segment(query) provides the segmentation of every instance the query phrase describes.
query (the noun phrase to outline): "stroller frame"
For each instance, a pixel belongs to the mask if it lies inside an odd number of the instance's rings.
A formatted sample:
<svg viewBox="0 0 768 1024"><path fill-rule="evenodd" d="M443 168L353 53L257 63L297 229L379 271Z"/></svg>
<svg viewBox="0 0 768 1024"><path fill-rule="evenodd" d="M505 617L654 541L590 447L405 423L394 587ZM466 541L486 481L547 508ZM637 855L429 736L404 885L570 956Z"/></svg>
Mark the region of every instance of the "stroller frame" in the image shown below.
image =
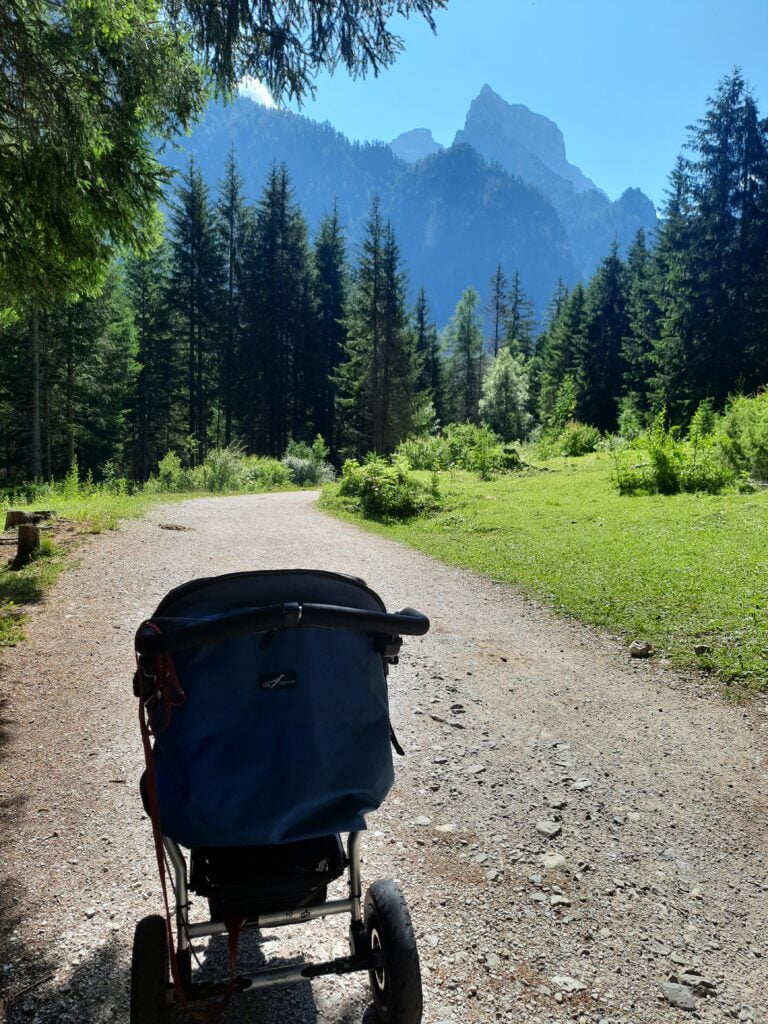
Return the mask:
<svg viewBox="0 0 768 1024"><path fill-rule="evenodd" d="M348 837L347 849L349 897L309 906L267 913L247 918L242 927L260 929L281 927L337 915L350 914L349 942L351 955L324 962L308 962L262 969L250 975L240 975L228 982L202 982L190 985L185 994L187 999L201 999L226 993L232 989L239 992L247 992L286 984L297 983L328 975L338 975L367 970L382 970L374 953L370 953L363 918L360 852L362 833L353 831ZM173 839L163 836L163 844L174 873L175 914L177 941L177 955L189 951L193 939L225 934L228 930L225 921L190 923L187 866L183 851ZM169 1001L173 1000L173 989L169 986Z"/></svg>
<svg viewBox="0 0 768 1024"><path fill-rule="evenodd" d="M243 993L367 970L376 1017L383 1024L420 1024L423 1004L418 951L408 908L397 884L389 879L372 882L363 897L360 854L364 817L347 817L347 828L337 819L336 830L322 837L327 853L308 888L284 888L284 880L265 869L263 889L254 897L227 894L227 882L217 881L217 847L206 848L188 832L173 838L163 832L159 807L149 716L160 700L166 700L167 726L177 698L185 699L169 655L244 634L263 633L273 636L282 631L309 628L367 634L386 677L388 666L397 663L403 635L421 636L429 630L429 619L410 608L389 614L378 596L359 579L313 570L281 570L270 572L243 573L195 581L173 591L136 633L137 672L134 680L147 767L147 786L142 795L152 826L167 916L153 915L141 919L135 931L131 972L131 1024L164 1024L167 1005L175 1000L185 1006L194 1001L219 997L218 1007L200 1019L219 1020L233 992ZM349 955L320 962L277 963L243 975L236 971L237 940L242 928L269 929L349 914ZM242 587L258 576L268 589L276 588L279 604L235 603L222 613L200 615L167 617L168 599L177 602L206 584ZM227 979L192 981L192 945L195 940L228 934L231 972ZM191 922L189 890L208 900L211 920ZM327 900L327 885L347 872L348 898ZM348 601L337 604L324 603L326 586L341 587ZM219 848L258 851L279 849L280 843L253 847L230 841ZM310 601L307 596L284 592L307 577ZM295 684L293 672L275 677ZM172 901L166 887L166 871L171 877ZM346 856L341 844L340 833L347 835ZM394 749L402 752L389 726ZM189 863L181 846L190 850Z"/></svg>

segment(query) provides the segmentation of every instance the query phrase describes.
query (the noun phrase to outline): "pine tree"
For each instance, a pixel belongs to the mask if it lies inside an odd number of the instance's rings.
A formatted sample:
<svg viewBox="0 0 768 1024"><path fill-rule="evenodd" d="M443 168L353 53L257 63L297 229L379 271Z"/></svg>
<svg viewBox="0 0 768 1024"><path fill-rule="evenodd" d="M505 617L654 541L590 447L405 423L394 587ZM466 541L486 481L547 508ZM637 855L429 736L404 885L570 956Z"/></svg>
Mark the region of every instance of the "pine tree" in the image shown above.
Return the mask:
<svg viewBox="0 0 768 1024"><path fill-rule="evenodd" d="M221 360L223 273L220 244L208 188L198 169L191 160L188 169L182 176L171 212L171 267L169 301L178 321L179 339L185 350L187 362L188 435L193 446L192 459L203 461L207 452L211 423L211 395L219 378Z"/></svg>
<svg viewBox="0 0 768 1024"><path fill-rule="evenodd" d="M629 249L626 264L626 288L628 332L622 341L621 356L624 365L623 380L624 398L641 417L645 417L651 408L650 381L653 370L653 354L659 332L660 311L656 298L659 286L656 274L656 262L652 253L647 247L645 233L641 228Z"/></svg>
<svg viewBox="0 0 768 1024"><path fill-rule="evenodd" d="M436 324L432 320L425 289L422 287L419 291L412 317L412 322L415 340L415 349L418 374L416 385L417 392L424 396L426 401L431 403L435 418L438 423L445 424L446 418L443 363L440 352L440 341Z"/></svg>
<svg viewBox="0 0 768 1024"><path fill-rule="evenodd" d="M183 426L183 389L184 371L171 326L168 298L169 251L166 243L145 257L130 257L126 264L126 279L136 327L138 371L130 400L128 421L130 429L130 462L134 479L146 480L164 454L170 449L180 447L185 433Z"/></svg>
<svg viewBox="0 0 768 1024"><path fill-rule="evenodd" d="M247 233L245 252L244 330L242 339L243 393L243 413L248 450L279 456L284 452L291 436L306 440L311 437L310 398L305 366L309 349L312 320L312 282L306 223L293 195L287 168L283 164L270 172L251 228Z"/></svg>
<svg viewBox="0 0 768 1024"><path fill-rule="evenodd" d="M508 282L500 264L498 264L490 283L491 291L490 298L485 310L489 316L491 329L490 336L490 350L495 358L505 340L509 313L509 303L507 294Z"/></svg>
<svg viewBox="0 0 768 1024"><path fill-rule="evenodd" d="M399 250L391 226L383 222L378 199L374 199L353 280L346 323L348 334L343 361L339 368L338 378L343 449L350 454L361 454L369 449L380 454L390 452L408 433L412 424L414 391L417 373L413 339L405 309L405 278L400 266Z"/></svg>
<svg viewBox="0 0 768 1024"><path fill-rule="evenodd" d="M523 288L519 271L515 271L507 302L507 314L505 320L504 344L510 348L513 354L520 353L527 357L532 355L534 347L534 322L533 303L527 296Z"/></svg>
<svg viewBox="0 0 768 1024"><path fill-rule="evenodd" d="M231 150L226 160L223 178L219 184L219 196L216 206L216 218L223 260L224 280L224 299L221 352L219 366L220 377L217 388L218 409L223 412L223 434L217 417L216 442L229 446L233 438L233 419L235 407L236 375L235 356L239 347L243 313L242 305L243 252L245 224L245 203L243 195L243 179L239 172L233 150Z"/></svg>
<svg viewBox="0 0 768 1024"><path fill-rule="evenodd" d="M543 339L540 354L540 371L539 416L545 426L550 426L564 381L570 380L574 388L574 413L576 400L575 382L580 373L582 353L585 346L586 314L586 291L580 282L570 294L556 293L556 298L551 305L551 314L553 318L549 324Z"/></svg>
<svg viewBox="0 0 768 1024"><path fill-rule="evenodd" d="M579 357L577 378L581 393L578 409L578 417L604 431L612 431L616 427L618 415L618 401L621 393L624 368L622 361L622 343L628 332L628 322L625 277L625 269L618 253L618 243L614 241L609 254L602 262L587 288L584 344Z"/></svg>
<svg viewBox="0 0 768 1024"><path fill-rule="evenodd" d="M447 388L449 407L452 420L456 422L478 422L478 404L480 399L483 369L483 337L480 319L480 300L476 290L471 287L466 289L457 305L453 318L444 333L444 348L447 360Z"/></svg>
<svg viewBox="0 0 768 1024"><path fill-rule="evenodd" d="M336 396L335 380L346 340L346 329L344 321L348 287L348 272L346 264L346 246L335 203L333 211L321 221L314 244L314 339L311 375L313 386L314 430L322 435L332 450L337 449Z"/></svg>

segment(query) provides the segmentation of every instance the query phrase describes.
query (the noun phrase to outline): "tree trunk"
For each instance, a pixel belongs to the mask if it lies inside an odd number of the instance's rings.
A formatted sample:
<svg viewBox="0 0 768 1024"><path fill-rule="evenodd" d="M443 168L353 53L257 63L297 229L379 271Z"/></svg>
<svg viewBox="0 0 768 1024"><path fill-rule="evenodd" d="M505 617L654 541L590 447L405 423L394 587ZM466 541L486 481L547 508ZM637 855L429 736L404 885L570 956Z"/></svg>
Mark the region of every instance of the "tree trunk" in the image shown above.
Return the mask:
<svg viewBox="0 0 768 1024"><path fill-rule="evenodd" d="M41 412L40 359L39 308L33 304L31 311L30 353L31 357L32 397L31 450L31 469L33 480L38 481L42 478Z"/></svg>
<svg viewBox="0 0 768 1024"><path fill-rule="evenodd" d="M67 468L71 471L75 457L75 435L74 412L74 357L70 323L70 333L67 344L66 369L66 417L67 439Z"/></svg>
<svg viewBox="0 0 768 1024"><path fill-rule="evenodd" d="M21 568L29 563L33 556L34 551L40 547L40 529L36 525L28 524L23 524L18 526L18 544L16 556L12 564L12 568L17 569Z"/></svg>

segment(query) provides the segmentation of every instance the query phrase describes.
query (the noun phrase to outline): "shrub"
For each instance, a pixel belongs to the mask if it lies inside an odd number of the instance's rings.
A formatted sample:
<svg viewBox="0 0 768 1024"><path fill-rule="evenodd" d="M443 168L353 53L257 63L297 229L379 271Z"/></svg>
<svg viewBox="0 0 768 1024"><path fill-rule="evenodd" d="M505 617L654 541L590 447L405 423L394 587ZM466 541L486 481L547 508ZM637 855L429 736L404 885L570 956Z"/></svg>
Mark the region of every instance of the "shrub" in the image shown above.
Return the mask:
<svg viewBox="0 0 768 1024"><path fill-rule="evenodd" d="M324 461L317 461L314 457L304 458L289 454L283 458L282 463L293 482L299 486L311 485L316 486L333 481L335 477L335 471L332 465Z"/></svg>
<svg viewBox="0 0 768 1024"><path fill-rule="evenodd" d="M447 468L445 456L444 438L440 435L422 434L405 440L397 447L396 454L406 460L412 469L417 470L437 471Z"/></svg>
<svg viewBox="0 0 768 1024"><path fill-rule="evenodd" d="M768 481L768 391L764 391L753 397L738 396L731 401L723 418L719 435L719 445L729 465L735 470L761 481Z"/></svg>
<svg viewBox="0 0 768 1024"><path fill-rule="evenodd" d="M157 486L158 490L173 492L181 489L182 471L181 460L176 452L169 450L166 454L160 461L158 465Z"/></svg>
<svg viewBox="0 0 768 1024"><path fill-rule="evenodd" d="M506 445L498 435L486 425L479 426L469 423L448 425L444 430L446 468L456 468L477 472L484 480L496 472L506 471L511 468L520 468L519 455L516 460L511 454L516 450L510 445Z"/></svg>
<svg viewBox="0 0 768 1024"><path fill-rule="evenodd" d="M618 433L621 439L628 442L636 440L643 432L643 418L633 402L630 398L623 398L620 403L620 407L618 419Z"/></svg>
<svg viewBox="0 0 768 1024"><path fill-rule="evenodd" d="M639 442L633 454L646 453L648 462L628 467L615 451L615 484L621 494L654 493L669 495L685 492L698 492L717 493L734 482L737 475L724 459L713 435L701 432L708 426L706 410L698 420L694 415L687 440L679 438L679 428L665 429L664 423L665 411L662 410Z"/></svg>
<svg viewBox="0 0 768 1024"><path fill-rule="evenodd" d="M244 472L246 484L246 489L256 491L267 490L280 487L289 487L292 481L289 469L276 459L265 457L251 456L244 459Z"/></svg>
<svg viewBox="0 0 768 1024"><path fill-rule="evenodd" d="M596 427L574 420L569 420L555 442L555 448L559 454L569 457L579 457L596 451L601 440L601 433Z"/></svg>
<svg viewBox="0 0 768 1024"><path fill-rule="evenodd" d="M432 471L460 469L478 473L482 479L488 479L493 473L518 470L524 465L516 449L511 444L505 443L489 426L464 423L447 425L438 435L422 435L409 438L397 447L396 456L404 458L412 469Z"/></svg>
<svg viewBox="0 0 768 1024"><path fill-rule="evenodd" d="M330 450L326 444L322 435L318 434L311 446L302 441L289 441L282 463L290 475L290 479L299 486L311 485L316 486L335 480L335 471L333 467L327 460Z"/></svg>
<svg viewBox="0 0 768 1024"><path fill-rule="evenodd" d="M235 446L230 446L223 448L213 449L207 455L202 465L202 489L215 493L219 493L244 489L242 457L242 449Z"/></svg>
<svg viewBox="0 0 768 1024"><path fill-rule="evenodd" d="M408 474L404 461L396 459L392 464L377 456L371 456L362 465L355 460L347 460L343 466L339 494L344 497L353 498L365 517L382 520L406 519L435 507L439 499L434 477L429 490Z"/></svg>

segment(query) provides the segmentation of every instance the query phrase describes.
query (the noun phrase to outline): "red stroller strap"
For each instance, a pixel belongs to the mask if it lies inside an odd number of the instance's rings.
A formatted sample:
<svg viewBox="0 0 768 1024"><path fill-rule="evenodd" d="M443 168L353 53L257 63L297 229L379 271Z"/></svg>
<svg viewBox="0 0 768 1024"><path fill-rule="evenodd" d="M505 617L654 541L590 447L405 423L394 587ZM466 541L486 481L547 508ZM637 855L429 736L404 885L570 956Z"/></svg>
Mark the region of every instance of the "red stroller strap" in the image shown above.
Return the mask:
<svg viewBox="0 0 768 1024"><path fill-rule="evenodd" d="M167 869L160 822L157 784L149 721L147 716L143 682L145 678L140 660L137 656L139 679L139 721L146 767L146 783L147 801L152 828L154 844L164 903L170 966L174 990L174 997L199 1024L219 1024L230 1002L235 990L236 965L239 936L245 921L236 919L227 919L225 923L227 928L230 966L230 982L227 992L215 1006L203 1011L196 1010L191 1007L186 997L180 975L175 944L166 876ZM175 700L172 696L166 707L167 716L163 728L167 728L173 708L183 703L184 697L170 655L164 654L157 659L156 677L168 681L175 691ZM157 627L150 625L158 632Z"/></svg>

